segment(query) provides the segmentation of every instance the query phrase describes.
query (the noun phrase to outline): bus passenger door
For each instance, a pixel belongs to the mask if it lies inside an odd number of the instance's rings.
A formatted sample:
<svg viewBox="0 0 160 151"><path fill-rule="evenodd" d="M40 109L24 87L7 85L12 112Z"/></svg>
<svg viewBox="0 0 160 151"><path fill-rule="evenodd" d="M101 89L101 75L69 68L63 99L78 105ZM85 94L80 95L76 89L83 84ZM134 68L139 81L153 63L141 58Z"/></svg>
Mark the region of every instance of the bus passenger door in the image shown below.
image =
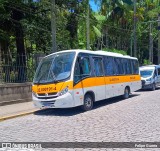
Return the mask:
<svg viewBox="0 0 160 151"><path fill-rule="evenodd" d="M103 66L103 58L101 57L93 57L93 67L95 76L94 80L95 78L95 82L94 86L95 84L96 94L96 98L94 99L98 100L102 100L106 98L105 95L106 97L105 93L106 89L105 91L106 87L105 89L106 85L105 87L105 79L104 74L105 76Z"/></svg>
<svg viewBox="0 0 160 151"><path fill-rule="evenodd" d="M74 76L74 94L75 106L81 105L83 104L84 96L88 91L90 91L94 92L93 84L92 81L91 70L90 57L88 55L82 54L80 55L79 56L75 65Z"/></svg>
<svg viewBox="0 0 160 151"><path fill-rule="evenodd" d="M84 93L83 90L82 77L80 71L80 67L79 60L77 57L77 60L75 64L74 72L73 85L73 95L74 105L77 106L82 105L83 101L83 97Z"/></svg>

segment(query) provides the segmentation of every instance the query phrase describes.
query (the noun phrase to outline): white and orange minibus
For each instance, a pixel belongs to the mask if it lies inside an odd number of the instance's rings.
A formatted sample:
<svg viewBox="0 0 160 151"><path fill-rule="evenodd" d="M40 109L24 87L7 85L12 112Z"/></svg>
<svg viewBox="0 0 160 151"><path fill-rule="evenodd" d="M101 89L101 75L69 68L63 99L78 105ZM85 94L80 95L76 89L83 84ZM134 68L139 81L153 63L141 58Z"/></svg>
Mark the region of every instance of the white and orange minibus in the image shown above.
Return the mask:
<svg viewBox="0 0 160 151"><path fill-rule="evenodd" d="M102 51L76 50L66 50L62 51L48 55L42 59L37 69L33 82L32 91L32 95L33 101L36 107L41 108L67 108L72 107L81 106L84 111L92 109L94 102L113 97L122 95L125 99L129 97L130 93L137 90L141 88L141 80L139 72L138 62L137 58L126 56L121 54Z"/></svg>

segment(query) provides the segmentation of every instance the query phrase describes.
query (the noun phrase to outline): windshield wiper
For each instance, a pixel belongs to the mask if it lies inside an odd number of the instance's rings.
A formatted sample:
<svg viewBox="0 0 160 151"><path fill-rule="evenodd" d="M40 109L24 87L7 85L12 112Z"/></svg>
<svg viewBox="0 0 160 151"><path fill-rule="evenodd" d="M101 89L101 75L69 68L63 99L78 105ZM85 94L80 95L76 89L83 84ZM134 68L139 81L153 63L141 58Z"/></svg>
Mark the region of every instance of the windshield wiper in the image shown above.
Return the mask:
<svg viewBox="0 0 160 151"><path fill-rule="evenodd" d="M56 77L53 71L51 69L50 71L53 78L53 81L56 82Z"/></svg>
<svg viewBox="0 0 160 151"><path fill-rule="evenodd" d="M42 73L39 79L38 78L37 85L39 83L42 78L46 73L44 71L43 74Z"/></svg>

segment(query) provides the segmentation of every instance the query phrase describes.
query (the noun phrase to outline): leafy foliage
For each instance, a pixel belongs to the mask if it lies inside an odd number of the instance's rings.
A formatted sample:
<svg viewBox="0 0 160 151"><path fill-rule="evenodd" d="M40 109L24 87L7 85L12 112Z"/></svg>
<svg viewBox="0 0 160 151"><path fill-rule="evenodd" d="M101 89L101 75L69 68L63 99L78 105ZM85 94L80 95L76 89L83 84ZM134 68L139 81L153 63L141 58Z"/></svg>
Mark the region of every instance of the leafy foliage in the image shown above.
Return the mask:
<svg viewBox="0 0 160 151"><path fill-rule="evenodd" d="M8 54L12 57L16 57L16 54L20 54L24 55L27 54L40 53L47 54L51 53L51 45L52 47L51 38L51 10L50 12L51 2L48 0L30 0L26 1L22 0L15 1L9 0L1 0L0 5L0 46L2 54ZM105 49L115 52L120 52L131 55L131 48L133 48L133 29L134 9L132 0L95 0L100 9L96 12L93 12L90 5L89 12L90 32L90 49L94 50ZM56 14L56 28L57 50L58 51L66 49L73 49L77 48L86 49L86 40L87 42L86 33L86 21L88 0L71 0L67 1L63 0L56 0L56 8L54 13ZM135 16L137 21L137 41L138 57L142 65L144 61L149 59L149 26L148 21L152 20L156 21L160 12L159 0L147 0L145 1L137 0L137 11ZM152 30L154 54L153 62L157 64L157 49L158 45L157 26L158 22L154 22ZM21 63L25 63L26 62L24 58L22 58ZM1 55L4 59L3 55Z"/></svg>

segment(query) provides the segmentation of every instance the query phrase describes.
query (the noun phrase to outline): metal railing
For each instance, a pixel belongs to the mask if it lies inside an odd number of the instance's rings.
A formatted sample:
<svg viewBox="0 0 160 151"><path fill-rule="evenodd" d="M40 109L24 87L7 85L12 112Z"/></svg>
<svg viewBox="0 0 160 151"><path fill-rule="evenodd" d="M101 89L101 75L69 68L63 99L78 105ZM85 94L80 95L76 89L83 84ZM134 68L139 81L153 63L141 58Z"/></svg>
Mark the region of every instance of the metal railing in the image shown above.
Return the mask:
<svg viewBox="0 0 160 151"><path fill-rule="evenodd" d="M12 55L12 57L8 54L2 54L0 64L0 83L17 83L30 82L32 81L37 67L40 60L44 55L40 54L24 55L20 55L22 56L16 55L17 56Z"/></svg>

